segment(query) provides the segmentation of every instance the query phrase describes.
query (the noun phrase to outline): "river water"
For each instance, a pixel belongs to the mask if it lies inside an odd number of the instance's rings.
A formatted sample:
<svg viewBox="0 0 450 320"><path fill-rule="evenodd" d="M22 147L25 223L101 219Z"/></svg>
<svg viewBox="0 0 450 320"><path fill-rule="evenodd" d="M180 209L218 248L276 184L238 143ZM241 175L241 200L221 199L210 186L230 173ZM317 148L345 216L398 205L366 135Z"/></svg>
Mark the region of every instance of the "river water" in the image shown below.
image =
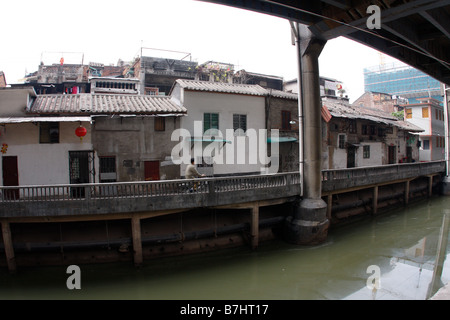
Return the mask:
<svg viewBox="0 0 450 320"><path fill-rule="evenodd" d="M279 240L261 243L256 251L244 248L226 250L210 253L145 261L143 267L137 269L130 263L91 265L80 265L77 279L80 289L68 289L67 281L73 274L64 267L19 268L18 273L12 276L4 269L0 269L0 299L94 299L197 300L372 300L426 300L429 296L429 288L434 276L438 287L450 281L449 245L441 258L445 259L440 269L435 267L444 214L450 211L450 197L435 197L415 203L407 208L393 211L334 228L329 231L328 240L321 245L312 247L291 245ZM448 244L448 236L443 243Z"/></svg>

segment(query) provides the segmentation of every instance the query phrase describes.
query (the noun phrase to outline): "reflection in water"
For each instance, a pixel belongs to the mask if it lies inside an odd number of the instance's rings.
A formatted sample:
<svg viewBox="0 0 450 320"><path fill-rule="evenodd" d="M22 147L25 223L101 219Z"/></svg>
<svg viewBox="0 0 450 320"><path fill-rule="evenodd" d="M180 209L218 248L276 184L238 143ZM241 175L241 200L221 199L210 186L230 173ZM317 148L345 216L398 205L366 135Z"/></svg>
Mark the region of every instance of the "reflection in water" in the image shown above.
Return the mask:
<svg viewBox="0 0 450 320"><path fill-rule="evenodd" d="M442 227L444 210L450 206L450 197L435 197L428 201L424 201L407 208L331 229L326 243L315 247L291 245L279 240L261 244L257 251L253 252L247 248L243 248L190 256L145 261L145 265L138 270L130 264L81 265L81 290L68 290L66 286L67 275L66 267L20 268L18 273L12 277L5 269L0 270L0 299L138 299L171 300L185 299L192 300L244 300L345 299L426 299L434 276L437 287L450 281L448 238ZM369 265L377 267L368 272ZM437 255L439 248L443 254Z"/></svg>

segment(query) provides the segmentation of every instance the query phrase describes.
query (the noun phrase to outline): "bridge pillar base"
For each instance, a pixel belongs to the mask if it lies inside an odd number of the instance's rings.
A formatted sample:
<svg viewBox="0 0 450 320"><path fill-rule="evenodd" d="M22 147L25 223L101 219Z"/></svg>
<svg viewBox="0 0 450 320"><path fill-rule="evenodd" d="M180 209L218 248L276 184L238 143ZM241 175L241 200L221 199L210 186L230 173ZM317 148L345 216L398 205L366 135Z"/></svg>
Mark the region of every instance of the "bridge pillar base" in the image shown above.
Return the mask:
<svg viewBox="0 0 450 320"><path fill-rule="evenodd" d="M329 225L329 221L327 218L327 203L321 199L303 199L299 204L294 206L293 215L287 218L284 228L284 237L287 242L302 245L314 245L326 242Z"/></svg>
<svg viewBox="0 0 450 320"><path fill-rule="evenodd" d="M450 176L445 176L442 181L442 186L441 190L442 195L449 196L450 196Z"/></svg>

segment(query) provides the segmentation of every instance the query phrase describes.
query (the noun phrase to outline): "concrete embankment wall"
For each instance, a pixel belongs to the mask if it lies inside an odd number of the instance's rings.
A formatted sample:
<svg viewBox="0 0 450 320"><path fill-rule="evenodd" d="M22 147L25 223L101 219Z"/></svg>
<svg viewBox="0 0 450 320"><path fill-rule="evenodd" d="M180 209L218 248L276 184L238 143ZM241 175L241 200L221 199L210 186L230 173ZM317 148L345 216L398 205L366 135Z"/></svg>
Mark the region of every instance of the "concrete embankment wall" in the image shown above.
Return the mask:
<svg viewBox="0 0 450 320"><path fill-rule="evenodd" d="M16 262L18 266L57 265L126 261L133 262L133 235L129 219L55 222L24 222L10 223ZM252 215L250 209L226 209L200 208L171 214L141 219L142 254L144 261L168 256L189 254L240 246L247 246L251 251L252 245L251 223ZM439 193L440 177L435 176L431 190L429 184L430 180L426 177L410 181L408 198L405 197L405 182L377 186L377 214L407 205L404 200L408 199L410 204L430 196L430 190L435 194ZM333 194L330 216L331 226L347 222L362 217L374 214L373 187ZM259 226L258 239L259 243L282 236L281 232L284 221L292 212L292 202L259 208ZM0 266L6 266L4 244L0 241ZM328 195L323 199L328 202Z"/></svg>

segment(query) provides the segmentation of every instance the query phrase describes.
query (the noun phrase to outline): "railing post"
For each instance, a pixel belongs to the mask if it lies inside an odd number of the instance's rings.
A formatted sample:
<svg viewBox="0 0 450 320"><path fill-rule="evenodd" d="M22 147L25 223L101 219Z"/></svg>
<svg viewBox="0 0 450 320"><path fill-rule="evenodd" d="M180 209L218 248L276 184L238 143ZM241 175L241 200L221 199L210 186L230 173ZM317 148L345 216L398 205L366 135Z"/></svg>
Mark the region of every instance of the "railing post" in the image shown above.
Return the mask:
<svg viewBox="0 0 450 320"><path fill-rule="evenodd" d="M251 247L254 251L258 246L259 238L259 203L255 202L252 207L251 210Z"/></svg>

